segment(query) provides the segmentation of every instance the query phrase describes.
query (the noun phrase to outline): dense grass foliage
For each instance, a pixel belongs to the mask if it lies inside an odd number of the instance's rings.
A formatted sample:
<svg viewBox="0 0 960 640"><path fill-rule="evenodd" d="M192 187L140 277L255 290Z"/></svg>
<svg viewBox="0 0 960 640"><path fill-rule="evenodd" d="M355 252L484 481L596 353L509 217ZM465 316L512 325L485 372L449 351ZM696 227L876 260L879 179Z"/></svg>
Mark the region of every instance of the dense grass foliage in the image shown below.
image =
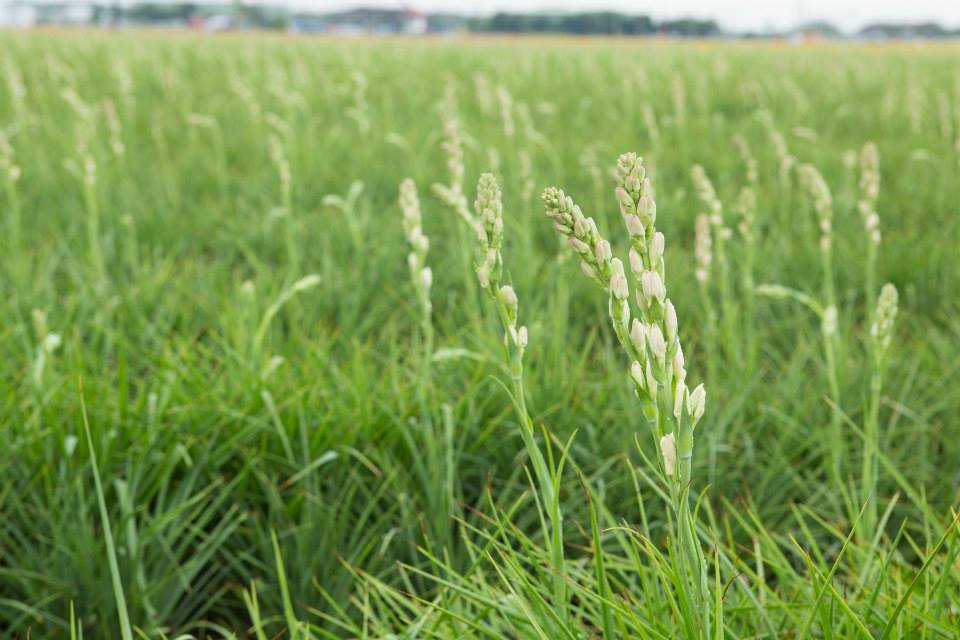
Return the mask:
<svg viewBox="0 0 960 640"><path fill-rule="evenodd" d="M692 494L710 575L712 637L959 637L960 567L956 522L960 461L958 366L960 335L960 72L955 49L497 40L464 42L123 35L2 34L0 43L0 219L2 234L0 337L0 626L19 637L203 637L483 637L496 638L667 637L699 634L673 596L681 589L665 544L670 527L657 451L629 382L629 366L611 329L607 304L547 220L537 194L548 185L562 186L624 257L627 243L610 176L620 152L641 153L652 180L689 375L708 389L707 412L697 428ZM524 357L526 408L552 465L567 451L559 486L565 557L561 581L543 538L548 505L539 504L503 357L503 330L474 273L474 233L429 188L449 180L442 128L455 115L462 130L467 201L481 172L494 172L503 191L504 278L517 292L530 339ZM818 315L794 300L757 295L752 284L780 284L820 299L825 276L815 204L797 170L783 167L777 134L796 161L817 167L833 195L833 272L838 323L829 363ZM875 535L860 530L864 436L872 411L871 313L882 282L899 289L899 309L879 398ZM418 185L433 277L429 321L408 272L397 185L409 175ZM690 173L696 164L710 177L732 234L705 287L695 278L694 219L707 208ZM878 145L881 170L876 275L869 276L856 155L868 140ZM758 165L752 251L744 240L738 198L750 177L734 136L742 137Z"/></svg>

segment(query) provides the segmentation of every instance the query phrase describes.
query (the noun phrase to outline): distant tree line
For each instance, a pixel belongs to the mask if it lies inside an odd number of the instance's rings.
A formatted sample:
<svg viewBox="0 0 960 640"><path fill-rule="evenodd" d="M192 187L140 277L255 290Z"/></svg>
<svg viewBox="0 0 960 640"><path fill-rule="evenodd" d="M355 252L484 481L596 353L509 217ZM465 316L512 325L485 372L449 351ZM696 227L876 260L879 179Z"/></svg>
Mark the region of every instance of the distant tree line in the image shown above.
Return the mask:
<svg viewBox="0 0 960 640"><path fill-rule="evenodd" d="M656 22L647 15L632 16L614 12L592 12L561 14L545 13L509 13L501 12L489 17L467 19L467 26L470 31L502 33L547 33L589 35L614 35L637 36L659 34L692 37L707 37L721 34L721 29L715 20L681 19Z"/></svg>

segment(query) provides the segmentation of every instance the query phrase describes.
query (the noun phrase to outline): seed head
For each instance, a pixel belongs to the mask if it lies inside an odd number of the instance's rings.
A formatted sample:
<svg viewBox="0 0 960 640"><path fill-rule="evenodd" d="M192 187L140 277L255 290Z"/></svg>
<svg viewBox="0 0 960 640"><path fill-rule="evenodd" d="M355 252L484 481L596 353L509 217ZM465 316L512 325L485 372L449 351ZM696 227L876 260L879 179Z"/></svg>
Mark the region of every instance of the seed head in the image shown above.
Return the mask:
<svg viewBox="0 0 960 640"><path fill-rule="evenodd" d="M709 216L706 214L701 214L697 216L695 226L695 257L697 265L696 273L696 277L699 282L704 283L708 282L712 260L712 242Z"/></svg>
<svg viewBox="0 0 960 640"><path fill-rule="evenodd" d="M894 285L888 283L883 286L875 308L874 317L871 327L870 334L875 346L875 350L881 359L885 356L889 349L892 339L894 323L898 312L898 292Z"/></svg>
<svg viewBox="0 0 960 640"><path fill-rule="evenodd" d="M875 204L879 194L880 178L880 162L878 149L875 144L871 142L867 142L862 148L860 152L860 166L861 172L859 184L861 195L861 203L865 203L870 210Z"/></svg>

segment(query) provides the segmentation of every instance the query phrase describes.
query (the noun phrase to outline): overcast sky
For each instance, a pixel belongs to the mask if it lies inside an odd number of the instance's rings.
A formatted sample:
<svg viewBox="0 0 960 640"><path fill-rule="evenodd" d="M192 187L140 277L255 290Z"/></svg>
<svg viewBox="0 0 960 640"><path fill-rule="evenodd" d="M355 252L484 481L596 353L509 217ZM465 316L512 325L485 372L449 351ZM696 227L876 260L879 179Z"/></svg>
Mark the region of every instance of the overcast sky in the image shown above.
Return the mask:
<svg viewBox="0 0 960 640"><path fill-rule="evenodd" d="M475 14L488 14L498 11L553 11L614 10L625 13L650 15L656 18L691 16L716 19L724 28L735 30L781 28L816 19L825 19L846 30L856 29L870 22L890 20L918 22L934 20L953 27L960 27L960 0L679 0L665 1L625 0L618 2L611 0L294 0L298 6L333 10L359 6L410 7L428 11L446 11Z"/></svg>

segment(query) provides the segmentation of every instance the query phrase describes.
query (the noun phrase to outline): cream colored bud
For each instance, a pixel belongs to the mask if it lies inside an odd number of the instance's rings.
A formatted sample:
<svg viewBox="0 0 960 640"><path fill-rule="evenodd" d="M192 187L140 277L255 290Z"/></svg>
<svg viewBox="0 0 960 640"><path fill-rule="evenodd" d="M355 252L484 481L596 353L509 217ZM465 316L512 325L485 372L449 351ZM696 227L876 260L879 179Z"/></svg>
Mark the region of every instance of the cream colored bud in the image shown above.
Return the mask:
<svg viewBox="0 0 960 640"><path fill-rule="evenodd" d="M658 390L658 382L654 373L650 360L648 358L644 372L646 380L646 390L655 401Z"/></svg>
<svg viewBox="0 0 960 640"><path fill-rule="evenodd" d="M665 340L659 325L655 324L650 324L648 331L648 340L650 349L660 362L664 361L666 353L666 347Z"/></svg>
<svg viewBox="0 0 960 640"><path fill-rule="evenodd" d="M48 333L43 340L43 347L44 351L51 354L61 346L62 342L61 336L56 333Z"/></svg>
<svg viewBox="0 0 960 640"><path fill-rule="evenodd" d="M688 398L688 393L684 382L678 381L675 392L674 399L673 413L676 419L680 420L684 408Z"/></svg>
<svg viewBox="0 0 960 640"><path fill-rule="evenodd" d="M615 195L619 204L621 213L625 216L632 214L636 211L636 205L631 196L623 187L617 187L615 190Z"/></svg>
<svg viewBox="0 0 960 640"><path fill-rule="evenodd" d="M665 473L669 476L675 476L677 464L677 452L675 439L673 433L668 433L660 439L660 447L663 458L664 468Z"/></svg>
<svg viewBox="0 0 960 640"><path fill-rule="evenodd" d="M631 248L628 253L628 257L631 271L635 277L640 277L644 270L644 265L641 257L635 249Z"/></svg>
<svg viewBox="0 0 960 640"><path fill-rule="evenodd" d="M675 342L678 332L678 322L675 308L672 302L668 299L665 303L664 314L664 327L666 331L666 341L671 345Z"/></svg>
<svg viewBox="0 0 960 640"><path fill-rule="evenodd" d="M582 255L586 255L590 253L590 247L584 242L578 238L574 236L570 236L568 239L568 244L576 251Z"/></svg>
<svg viewBox="0 0 960 640"><path fill-rule="evenodd" d="M595 252L596 260L601 263L604 263L612 259L612 250L608 240L602 239L596 243Z"/></svg>
<svg viewBox="0 0 960 640"><path fill-rule="evenodd" d="M503 285L500 289L500 295L501 299L507 307L515 309L518 305L518 298L513 288L509 285Z"/></svg>
<svg viewBox="0 0 960 640"><path fill-rule="evenodd" d="M528 341L528 332L526 326L521 326L517 332L517 337L516 341L517 345L521 350L527 347Z"/></svg>
<svg viewBox="0 0 960 640"><path fill-rule="evenodd" d="M649 251L651 262L655 263L661 259L664 253L665 245L665 236L659 231L653 234L650 244Z"/></svg>
<svg viewBox="0 0 960 640"><path fill-rule="evenodd" d="M626 227L631 238L645 238L645 229L640 219L637 215L632 214L625 216Z"/></svg>
<svg viewBox="0 0 960 640"><path fill-rule="evenodd" d="M837 332L838 318L837 306L831 305L824 309L822 320L822 331L825 336L832 336Z"/></svg>
<svg viewBox="0 0 960 640"><path fill-rule="evenodd" d="M625 300L629 297L628 283L623 268L623 263L617 258L611 259L611 276L609 284L611 295L618 300Z"/></svg>
<svg viewBox="0 0 960 640"><path fill-rule="evenodd" d="M699 422L705 412L706 398L705 386L701 383L689 394L688 407L692 422L694 426Z"/></svg>
<svg viewBox="0 0 960 640"><path fill-rule="evenodd" d="M674 377L679 381L684 381L686 377L685 362L681 345L678 342L676 351L673 356L672 363Z"/></svg>
<svg viewBox="0 0 960 640"><path fill-rule="evenodd" d="M649 270L643 272L641 279L641 286L645 297L649 300L656 299L663 303L666 293L664 285L658 272Z"/></svg>
<svg viewBox="0 0 960 640"><path fill-rule="evenodd" d="M641 388L645 386L645 376L644 371L642 367L638 361L634 361L631 365L630 373L631 377L636 384L641 387Z"/></svg>
<svg viewBox="0 0 960 640"><path fill-rule="evenodd" d="M645 354L646 350L647 333L644 326L639 319L634 318L632 324L630 334L631 343L638 353Z"/></svg>
<svg viewBox="0 0 960 640"><path fill-rule="evenodd" d="M433 280L432 271L430 267L426 267L421 270L420 275L421 283L424 288L428 290L431 288Z"/></svg>
<svg viewBox="0 0 960 640"><path fill-rule="evenodd" d="M597 273L595 269L585 261L581 261L580 264L581 271L588 277L593 278L598 278Z"/></svg>

